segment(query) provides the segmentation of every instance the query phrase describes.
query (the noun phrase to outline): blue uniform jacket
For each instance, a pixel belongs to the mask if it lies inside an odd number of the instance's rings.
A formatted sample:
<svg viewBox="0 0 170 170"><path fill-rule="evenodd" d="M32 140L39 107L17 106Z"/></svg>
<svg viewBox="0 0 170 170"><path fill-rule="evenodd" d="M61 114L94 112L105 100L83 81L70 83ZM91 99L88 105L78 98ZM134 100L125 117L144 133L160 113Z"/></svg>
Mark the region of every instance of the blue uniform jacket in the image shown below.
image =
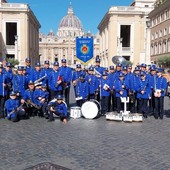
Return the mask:
<svg viewBox="0 0 170 170"><path fill-rule="evenodd" d="M57 81L62 77L61 74L61 73L62 72L53 70L48 78L48 85L51 90L56 91L61 91L62 89L62 83L58 85L57 86Z"/></svg>
<svg viewBox="0 0 170 170"><path fill-rule="evenodd" d="M63 101L60 105L57 101L57 99L53 99L53 100L49 102L49 106L54 106L54 109L60 113L60 115L64 115L63 116L67 117L68 113L67 115L67 107L65 103Z"/></svg>
<svg viewBox="0 0 170 170"><path fill-rule="evenodd" d="M111 84L110 80L107 78L108 79L103 79L102 76L100 80L101 92L101 96L110 96ZM104 87L106 85L110 88L107 90L105 90Z"/></svg>
<svg viewBox="0 0 170 170"><path fill-rule="evenodd" d="M161 90L161 96L165 96L165 94L167 86L167 79L161 76L158 77L157 75L156 80L156 87L155 85L156 89L154 90L158 89Z"/></svg>
<svg viewBox="0 0 170 170"><path fill-rule="evenodd" d="M25 101L29 100L34 103L35 103L35 98L34 91L29 91L31 90L27 89L24 94L23 98Z"/></svg>
<svg viewBox="0 0 170 170"><path fill-rule="evenodd" d="M7 84L7 78L5 74L3 73L1 73L0 76L0 95L2 96L6 96L7 94L7 88L1 85L4 84L2 83Z"/></svg>
<svg viewBox="0 0 170 170"><path fill-rule="evenodd" d="M151 95L151 87L149 82L146 78L146 80L142 80L140 79L137 83L137 98L139 99L140 98L145 99L149 99ZM146 92L143 94L140 92L142 91Z"/></svg>
<svg viewBox="0 0 170 170"><path fill-rule="evenodd" d="M99 87L99 82L98 78L94 75L92 74L93 75L88 74L90 75L86 75L88 76L86 77L87 81L89 84L89 94L95 94L96 90L97 91Z"/></svg>
<svg viewBox="0 0 170 170"><path fill-rule="evenodd" d="M82 81L84 82L78 81L75 89L76 97L82 97L82 99L87 99L87 98L89 94L89 86L87 81Z"/></svg>
<svg viewBox="0 0 170 170"><path fill-rule="evenodd" d="M26 88L27 86L26 77L21 74L18 74L14 76L12 82L13 87L12 85L13 91L18 92L19 92L20 96L23 96Z"/></svg>
<svg viewBox="0 0 170 170"><path fill-rule="evenodd" d="M60 69L61 76L63 77L63 82L68 84L66 85L69 86L70 86L70 83L72 79L72 72L71 68L66 66L66 67L61 66Z"/></svg>
<svg viewBox="0 0 170 170"><path fill-rule="evenodd" d="M31 80L34 82L39 79L45 76L45 71L42 69L41 69L38 71L35 70L37 69L33 69L31 77ZM42 83L42 85L46 85L46 77L41 81ZM46 74L46 76L47 76L47 75Z"/></svg>
<svg viewBox="0 0 170 170"><path fill-rule="evenodd" d="M115 86L116 96L117 97L127 97L128 92L129 88L129 84L128 81L124 80L121 81L119 78L116 82L115 80L114 88ZM121 96L120 91L124 92L123 93ZM124 87L126 88L122 88L122 85L126 86Z"/></svg>
<svg viewBox="0 0 170 170"><path fill-rule="evenodd" d="M7 111L7 117L9 118L13 117L16 112L15 110L19 107L20 103L18 99L8 99L5 103L6 113ZM12 111L13 114L11 114Z"/></svg>

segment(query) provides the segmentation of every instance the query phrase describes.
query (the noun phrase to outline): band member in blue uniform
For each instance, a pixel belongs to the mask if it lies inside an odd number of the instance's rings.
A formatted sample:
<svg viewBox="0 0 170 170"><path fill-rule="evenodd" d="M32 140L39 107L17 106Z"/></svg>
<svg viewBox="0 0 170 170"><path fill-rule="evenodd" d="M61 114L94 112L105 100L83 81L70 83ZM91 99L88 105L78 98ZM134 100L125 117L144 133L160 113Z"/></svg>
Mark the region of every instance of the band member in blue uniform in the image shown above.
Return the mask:
<svg viewBox="0 0 170 170"><path fill-rule="evenodd" d="M140 78L140 69L139 67L135 67L133 74L130 76L129 87L129 109L131 113L139 112L139 104L137 98L136 99L137 93L137 83L139 82Z"/></svg>
<svg viewBox="0 0 170 170"><path fill-rule="evenodd" d="M89 85L89 99L96 99L97 95L96 97L98 90L99 92L99 82L98 78L94 75L94 69L91 65L91 67L89 67L88 73L86 77L86 79Z"/></svg>
<svg viewBox="0 0 170 170"><path fill-rule="evenodd" d="M60 119L65 125L67 122L68 115L67 111L67 107L63 100L63 96L62 95L58 95L57 97L57 101L56 99L54 99L50 102L49 103L49 120L47 121L51 121L50 122L55 120L53 114L55 114L60 117Z"/></svg>
<svg viewBox="0 0 170 170"><path fill-rule="evenodd" d="M154 92L154 86L156 82L156 76L157 78L156 71L156 66L154 65L150 67L150 74L145 78L148 78L149 82L149 83L151 86L152 91L151 96L151 98L149 100L149 114L150 116L154 115L155 105L155 101L154 97L155 99Z"/></svg>
<svg viewBox="0 0 170 170"><path fill-rule="evenodd" d="M157 71L156 83L154 87L154 94L155 104L155 108L154 115L155 119L158 119L158 117L161 119L163 119L164 113L164 98L167 86L167 79L162 76L163 69L162 68L158 68Z"/></svg>
<svg viewBox="0 0 170 170"><path fill-rule="evenodd" d="M10 91L10 97L5 103L5 109L6 109L8 121L9 120L13 121L11 122L16 122L18 121L25 116L26 116L25 111L22 105L20 105L20 103L19 99L17 99L16 93L12 91L11 93Z"/></svg>
<svg viewBox="0 0 170 170"><path fill-rule="evenodd" d="M127 80L124 79L124 74L122 73L119 74L119 79L115 81L114 88L115 86L116 96L117 106L117 110L118 114L122 109L123 111L123 106L121 102L121 97L127 97L129 88L129 84Z"/></svg>
<svg viewBox="0 0 170 170"><path fill-rule="evenodd" d="M63 80L63 84L62 82L63 86L63 94L65 98L65 102L66 102L68 107L69 107L69 103L70 89L72 77L72 72L71 68L66 65L66 59L62 59L61 61L62 65L60 68L61 73Z"/></svg>
<svg viewBox="0 0 170 170"><path fill-rule="evenodd" d="M7 95L7 79L4 73L3 72L3 66L4 65L0 64L0 118L4 118L5 117L4 112L4 105Z"/></svg>
<svg viewBox="0 0 170 170"><path fill-rule="evenodd" d="M12 88L13 86L13 91L17 93L17 95L19 98L23 97L25 90L27 85L26 78L22 73L23 70L21 69L23 69L22 66L18 66L18 74L14 76L13 77L12 84L13 84Z"/></svg>
<svg viewBox="0 0 170 170"><path fill-rule="evenodd" d="M36 115L38 110L39 110L39 108L35 103L35 95L34 86L34 82L30 81L29 80L28 86L29 88L25 91L24 95L21 100L21 104L25 104L24 103L28 106L25 108L27 114L28 112L29 116L34 116Z"/></svg>
<svg viewBox="0 0 170 170"><path fill-rule="evenodd" d="M111 87L112 87L110 90L109 106L109 111L111 112L116 110L116 96L115 89L113 87L116 80L114 66L110 66L109 69L110 67L109 76L108 74L108 79L109 79L111 83Z"/></svg>
<svg viewBox="0 0 170 170"><path fill-rule="evenodd" d="M94 69L102 75L102 74L105 70L105 68L100 66L100 60L99 56L96 56L96 61L95 59L96 64L95 62L95 68Z"/></svg>
<svg viewBox="0 0 170 170"><path fill-rule="evenodd" d="M77 64L76 67L76 71L73 72L72 80L73 88L74 86L74 90L75 92L77 81L78 81L81 74L83 74L83 73L82 69L81 64Z"/></svg>
<svg viewBox="0 0 170 170"><path fill-rule="evenodd" d="M121 62L120 64L119 62L116 66L115 75L116 80L120 79L119 78L120 73L123 73L121 72L122 66Z"/></svg>
<svg viewBox="0 0 170 170"><path fill-rule="evenodd" d="M40 68L42 67L41 66L39 62L38 61L35 65L35 69L33 69L31 77L31 79L35 84L35 85L39 83L43 85L46 85L46 79L47 75L46 75L44 70ZM41 82L40 80L41 78Z"/></svg>
<svg viewBox="0 0 170 170"><path fill-rule="evenodd" d="M98 55L96 57L94 71L95 69L96 76L98 79L99 81L101 79L102 75L102 74L105 70L105 68L100 66L100 59ZM100 102L101 96L100 97L101 92L99 87L99 90L97 94L97 101Z"/></svg>
<svg viewBox="0 0 170 170"><path fill-rule="evenodd" d="M149 109L148 106L148 101L151 95L151 87L149 83L148 79L146 79L146 74L145 72L141 72L140 75L141 78L140 79L137 84L137 98L139 101L139 112L142 113L144 118L147 118Z"/></svg>
<svg viewBox="0 0 170 170"><path fill-rule="evenodd" d="M101 90L101 115L105 115L107 111L108 113L109 109L108 111L109 108L108 106L109 104L109 99L110 95L111 83L109 79L108 78L108 73L104 71L102 74L101 81L100 79L101 83L100 82Z"/></svg>
<svg viewBox="0 0 170 170"><path fill-rule="evenodd" d="M12 89L12 85L13 73L11 67L11 63L7 62L6 65L6 69L5 67L4 74L6 75L7 81L7 94L8 92L7 97L8 99L9 97L9 93Z"/></svg>
<svg viewBox="0 0 170 170"><path fill-rule="evenodd" d="M26 58L25 61L26 69L26 73L28 76L29 80L31 80L31 77L33 69L31 66L31 59L30 58Z"/></svg>
<svg viewBox="0 0 170 170"><path fill-rule="evenodd" d="M44 62L44 66L43 69L46 75L47 75L46 80L46 85L48 85L48 77L50 76L52 69L51 67L50 69L50 64L49 60L45 60Z"/></svg>
<svg viewBox="0 0 170 170"><path fill-rule="evenodd" d="M63 79L59 68L59 64L58 62L54 62L53 67L53 69L48 77L48 86L50 90L50 100L54 99L57 95L61 95L62 93L63 86L62 85Z"/></svg>
<svg viewBox="0 0 170 170"><path fill-rule="evenodd" d="M77 83L75 91L76 101L77 104L80 108L84 102L88 99L89 91L89 85L87 81L85 79L85 74L81 74L83 75L80 75L79 80Z"/></svg>

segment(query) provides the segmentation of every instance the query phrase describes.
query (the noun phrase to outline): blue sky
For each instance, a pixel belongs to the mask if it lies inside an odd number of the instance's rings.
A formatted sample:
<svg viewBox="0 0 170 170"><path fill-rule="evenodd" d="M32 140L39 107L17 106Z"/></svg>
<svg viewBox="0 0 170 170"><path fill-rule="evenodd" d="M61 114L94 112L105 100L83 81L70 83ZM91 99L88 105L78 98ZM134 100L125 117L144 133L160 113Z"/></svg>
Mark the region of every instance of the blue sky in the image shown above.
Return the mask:
<svg viewBox="0 0 170 170"><path fill-rule="evenodd" d="M67 11L71 1L74 12L77 17L81 20L83 27L86 32L90 30L94 34L98 32L98 31L97 27L100 22L108 10L111 6L128 6L134 1L132 0L83 0L85 1L79 0L7 0L9 4L10 3L28 3L31 8L41 25L40 32L47 34L50 30L51 28L56 34L58 27L58 26L61 20L67 13Z"/></svg>

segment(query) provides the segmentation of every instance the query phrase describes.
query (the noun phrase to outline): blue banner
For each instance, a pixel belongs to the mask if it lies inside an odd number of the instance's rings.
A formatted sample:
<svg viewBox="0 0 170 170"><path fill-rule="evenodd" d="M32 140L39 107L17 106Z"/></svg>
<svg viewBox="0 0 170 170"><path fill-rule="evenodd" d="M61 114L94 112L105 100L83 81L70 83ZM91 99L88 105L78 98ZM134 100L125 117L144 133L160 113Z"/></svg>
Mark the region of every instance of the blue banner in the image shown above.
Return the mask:
<svg viewBox="0 0 170 170"><path fill-rule="evenodd" d="M77 36L76 41L76 55L78 59L85 63L92 59L93 57L93 37L84 37L78 38Z"/></svg>

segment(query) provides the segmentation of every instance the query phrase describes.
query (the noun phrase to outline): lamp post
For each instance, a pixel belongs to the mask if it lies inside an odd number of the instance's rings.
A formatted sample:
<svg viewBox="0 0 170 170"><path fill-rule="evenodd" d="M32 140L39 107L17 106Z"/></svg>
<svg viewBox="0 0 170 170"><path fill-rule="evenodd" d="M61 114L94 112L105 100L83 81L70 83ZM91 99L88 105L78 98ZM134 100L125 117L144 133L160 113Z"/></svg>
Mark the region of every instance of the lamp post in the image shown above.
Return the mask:
<svg viewBox="0 0 170 170"><path fill-rule="evenodd" d="M146 43L145 52L145 63L151 64L150 63L150 29L151 23L149 18L146 18L146 41L145 45Z"/></svg>
<svg viewBox="0 0 170 170"><path fill-rule="evenodd" d="M17 59L19 59L18 54L18 35L15 35L15 59L19 60Z"/></svg>
<svg viewBox="0 0 170 170"><path fill-rule="evenodd" d="M119 52L119 56L122 56L122 44L123 38L121 37L119 38L118 39L118 46Z"/></svg>

